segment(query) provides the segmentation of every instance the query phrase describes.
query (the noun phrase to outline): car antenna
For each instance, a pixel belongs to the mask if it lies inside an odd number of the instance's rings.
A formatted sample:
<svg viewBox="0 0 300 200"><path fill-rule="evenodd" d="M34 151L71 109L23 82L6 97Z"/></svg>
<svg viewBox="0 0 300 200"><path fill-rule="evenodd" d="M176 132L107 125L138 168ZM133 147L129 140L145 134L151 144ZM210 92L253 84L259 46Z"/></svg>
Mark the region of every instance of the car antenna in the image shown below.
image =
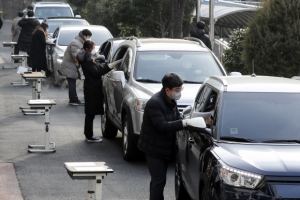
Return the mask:
<svg viewBox="0 0 300 200"><path fill-rule="evenodd" d="M251 77L256 77L256 74L254 72L254 59L252 59L252 66L253 74L252 72Z"/></svg>

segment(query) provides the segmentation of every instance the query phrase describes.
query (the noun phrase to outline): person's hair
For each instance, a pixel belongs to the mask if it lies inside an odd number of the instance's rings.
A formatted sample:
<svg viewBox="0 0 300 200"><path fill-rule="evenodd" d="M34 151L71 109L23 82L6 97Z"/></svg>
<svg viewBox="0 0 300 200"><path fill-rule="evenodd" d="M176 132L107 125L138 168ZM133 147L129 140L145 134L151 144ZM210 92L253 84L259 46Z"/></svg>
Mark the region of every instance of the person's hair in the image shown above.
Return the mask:
<svg viewBox="0 0 300 200"><path fill-rule="evenodd" d="M28 5L27 10L33 10L33 6L29 6Z"/></svg>
<svg viewBox="0 0 300 200"><path fill-rule="evenodd" d="M18 12L18 17L23 17L24 15L25 14L21 11Z"/></svg>
<svg viewBox="0 0 300 200"><path fill-rule="evenodd" d="M196 28L203 29L204 29L205 25L205 22L201 21L200 21L198 22L197 22L196 26L198 27Z"/></svg>
<svg viewBox="0 0 300 200"><path fill-rule="evenodd" d="M179 87L183 85L183 81L181 77L177 74L172 72L167 74L162 78L162 81L163 89L169 88L167 89L173 89L175 87Z"/></svg>
<svg viewBox="0 0 300 200"><path fill-rule="evenodd" d="M83 47L84 50L88 50L92 49L95 43L93 41L89 40L88 40L84 42Z"/></svg>
<svg viewBox="0 0 300 200"><path fill-rule="evenodd" d="M27 16L29 17L33 17L34 16L34 12L30 10L30 11L27 12Z"/></svg>
<svg viewBox="0 0 300 200"><path fill-rule="evenodd" d="M86 29L85 29L81 31L84 37L85 36L92 36L92 34L90 30Z"/></svg>
<svg viewBox="0 0 300 200"><path fill-rule="evenodd" d="M41 24L37 25L33 32L33 34L40 28L42 28L45 32L48 27L48 24L43 22Z"/></svg>

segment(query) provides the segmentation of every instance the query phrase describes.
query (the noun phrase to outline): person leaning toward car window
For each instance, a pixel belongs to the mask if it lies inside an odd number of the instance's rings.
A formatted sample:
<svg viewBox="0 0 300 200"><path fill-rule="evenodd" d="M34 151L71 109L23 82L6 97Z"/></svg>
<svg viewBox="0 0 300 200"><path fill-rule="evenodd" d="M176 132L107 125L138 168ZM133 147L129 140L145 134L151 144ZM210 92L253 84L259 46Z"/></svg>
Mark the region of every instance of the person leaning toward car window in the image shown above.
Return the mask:
<svg viewBox="0 0 300 200"><path fill-rule="evenodd" d="M164 198L163 193L166 182L166 176L168 164L175 146L176 132L181 130L196 118L182 120L177 105L176 101L180 99L183 88L183 80L177 73L168 73L163 77L162 82L163 87L160 92L153 95L148 101L145 107L141 128L140 137L138 143L138 148L146 154L147 163L151 178L150 187L150 200L163 200Z"/></svg>
<svg viewBox="0 0 300 200"><path fill-rule="evenodd" d="M28 18L22 18L18 23L18 24L21 28L21 29L17 44L20 51L27 52L28 56L27 61L27 65L30 67L32 67L31 50L31 48L32 34L35 29L40 23L38 19L34 17L34 13L33 11L29 11L27 12Z"/></svg>
<svg viewBox="0 0 300 200"><path fill-rule="evenodd" d="M19 11L18 14L18 16L14 19L12 23L11 30L12 42L18 42L19 35L20 35L21 28L22 27L18 26L18 22L24 17L24 13L21 11ZM19 49L17 43L14 48L14 55L18 55L19 53Z"/></svg>
<svg viewBox="0 0 300 200"><path fill-rule="evenodd" d="M86 113L85 119L84 134L88 142L101 142L102 140L101 138L94 136L93 131L93 121L96 115L104 115L103 101L104 95L102 89L102 81L101 77L107 73L112 69L112 65L108 65L105 63L101 65L100 63L96 62L93 56L95 53L95 43L89 40L84 42L83 49L79 51L77 55L77 59L82 68L85 77L84 82L84 89L85 111L85 115Z"/></svg>
<svg viewBox="0 0 300 200"><path fill-rule="evenodd" d="M69 105L84 105L78 98L76 90L76 80L80 78L79 76L79 72L78 70L80 66L78 65L76 57L79 50L83 47L83 43L87 40L89 40L92 35L91 31L87 29L83 29L85 30L80 31L78 35L75 38L68 46L65 52L64 51L63 62L61 63L61 67L59 71L61 74L67 77L68 84L69 90Z"/></svg>
<svg viewBox="0 0 300 200"><path fill-rule="evenodd" d="M32 71L35 72L41 72L41 70L45 71L47 75L48 70L47 68L46 53L45 55L46 47L47 31L48 25L45 23L41 23L43 24L38 25L34 31L32 37L31 47L32 67Z"/></svg>

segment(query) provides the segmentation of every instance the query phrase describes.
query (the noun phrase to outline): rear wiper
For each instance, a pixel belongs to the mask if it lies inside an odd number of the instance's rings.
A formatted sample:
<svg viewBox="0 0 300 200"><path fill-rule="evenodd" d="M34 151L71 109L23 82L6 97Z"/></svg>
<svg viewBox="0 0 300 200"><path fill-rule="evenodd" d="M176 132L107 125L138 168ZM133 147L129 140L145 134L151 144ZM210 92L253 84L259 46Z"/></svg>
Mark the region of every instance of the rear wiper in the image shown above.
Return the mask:
<svg viewBox="0 0 300 200"><path fill-rule="evenodd" d="M200 82L194 81L185 80L182 82L187 83L191 83L194 84L192 83L197 84L202 84L204 82Z"/></svg>
<svg viewBox="0 0 300 200"><path fill-rule="evenodd" d="M155 83L162 83L160 81L149 79L136 79L136 81L142 82Z"/></svg>
<svg viewBox="0 0 300 200"><path fill-rule="evenodd" d="M300 140L266 140L261 142L266 143L282 143L287 142L296 143L300 144Z"/></svg>
<svg viewBox="0 0 300 200"><path fill-rule="evenodd" d="M239 142L253 142L251 143L256 142L258 141L255 140L244 138L235 137L227 136L223 136L219 138L222 140L236 141Z"/></svg>

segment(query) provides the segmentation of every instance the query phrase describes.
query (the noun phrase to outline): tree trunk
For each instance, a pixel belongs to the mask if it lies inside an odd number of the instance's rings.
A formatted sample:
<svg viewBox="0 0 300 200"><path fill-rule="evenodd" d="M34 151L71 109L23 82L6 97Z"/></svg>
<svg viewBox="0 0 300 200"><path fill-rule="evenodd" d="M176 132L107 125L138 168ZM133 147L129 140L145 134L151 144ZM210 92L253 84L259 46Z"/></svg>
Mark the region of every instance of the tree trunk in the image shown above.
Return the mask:
<svg viewBox="0 0 300 200"><path fill-rule="evenodd" d="M182 38L182 28L183 18L185 2L187 0L174 0L173 3L173 37L176 38Z"/></svg>

